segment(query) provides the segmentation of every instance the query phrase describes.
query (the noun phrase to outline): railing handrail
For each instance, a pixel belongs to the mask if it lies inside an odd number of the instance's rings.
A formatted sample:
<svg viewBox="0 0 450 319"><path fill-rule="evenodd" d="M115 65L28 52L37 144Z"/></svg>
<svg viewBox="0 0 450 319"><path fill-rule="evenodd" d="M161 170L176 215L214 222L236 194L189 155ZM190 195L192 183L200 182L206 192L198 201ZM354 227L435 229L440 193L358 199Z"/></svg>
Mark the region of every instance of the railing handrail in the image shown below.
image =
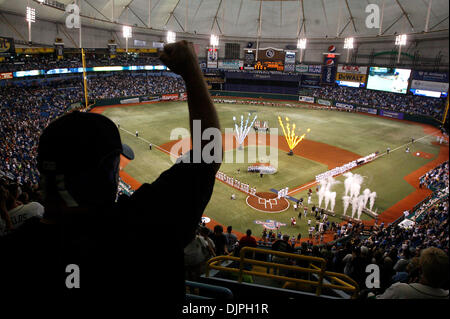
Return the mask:
<svg viewBox="0 0 450 319"><path fill-rule="evenodd" d="M360 288L355 281L345 274L332 272L325 270L326 262L324 258L296 254L251 247L242 247L239 257L228 255L214 257L207 261L206 273L206 277L209 277L209 270L213 269L235 273L239 276L237 282L242 283L243 279L243 275L252 275L291 282L306 284L316 287L316 295L320 297L323 288L335 289L353 293L354 298L357 294ZM294 271L302 273L313 274L319 275L317 281L306 279L302 279L279 275L258 272L244 269L244 264L249 264ZM289 265L278 263L258 260L245 257L247 253L256 253L300 260L309 262L308 268L294 265ZM219 265L220 261L231 260L239 263L239 268L230 268ZM323 283L324 277L329 277L333 283ZM319 263L320 267L313 264Z"/></svg>

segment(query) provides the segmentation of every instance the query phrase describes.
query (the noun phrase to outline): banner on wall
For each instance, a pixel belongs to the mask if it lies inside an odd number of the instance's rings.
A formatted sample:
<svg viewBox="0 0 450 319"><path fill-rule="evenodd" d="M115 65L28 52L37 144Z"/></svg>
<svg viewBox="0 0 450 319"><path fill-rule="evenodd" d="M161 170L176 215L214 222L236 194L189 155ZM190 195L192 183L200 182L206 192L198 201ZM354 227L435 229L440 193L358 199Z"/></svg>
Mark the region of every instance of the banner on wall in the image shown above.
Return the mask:
<svg viewBox="0 0 450 319"><path fill-rule="evenodd" d="M335 101L335 106L339 108L350 109L354 109L354 105L348 103L336 102Z"/></svg>
<svg viewBox="0 0 450 319"><path fill-rule="evenodd" d="M447 92L449 88L449 83L439 82L428 81L416 80L412 80L411 85L411 89L415 89L432 91L437 92Z"/></svg>
<svg viewBox="0 0 450 319"><path fill-rule="evenodd" d="M347 65L339 64L337 68L337 72L341 73L354 74L361 74L366 75L367 73L367 66L359 66Z"/></svg>
<svg viewBox="0 0 450 319"><path fill-rule="evenodd" d="M218 50L215 48L209 48L207 52L207 68L217 68L218 66Z"/></svg>
<svg viewBox="0 0 450 319"><path fill-rule="evenodd" d="M284 67L284 71L287 72L295 72L295 64L285 64Z"/></svg>
<svg viewBox="0 0 450 319"><path fill-rule="evenodd" d="M255 59L255 51L251 50L245 50L244 53L244 69L254 69Z"/></svg>
<svg viewBox="0 0 450 319"><path fill-rule="evenodd" d="M295 68L296 72L303 73L307 73L308 71L308 65L295 65L297 66Z"/></svg>
<svg viewBox="0 0 450 319"><path fill-rule="evenodd" d="M15 54L14 38L1 37L0 38L0 55L10 55Z"/></svg>
<svg viewBox="0 0 450 319"><path fill-rule="evenodd" d="M309 65L308 68L308 73L319 74L323 73L322 72L322 65Z"/></svg>
<svg viewBox="0 0 450 319"><path fill-rule="evenodd" d="M396 112L384 110L380 110L379 115L382 116L397 119L402 119L404 118L404 114L400 112Z"/></svg>
<svg viewBox="0 0 450 319"><path fill-rule="evenodd" d="M332 45L328 47L328 51L327 53L323 53L324 55L324 59L322 73L322 83L325 84L329 85L334 84L336 78L337 68L337 60L339 55L336 51L336 46Z"/></svg>
<svg viewBox="0 0 450 319"><path fill-rule="evenodd" d="M317 102L317 104L328 106L331 106L332 105L331 101L323 99L318 99Z"/></svg>
<svg viewBox="0 0 450 319"><path fill-rule="evenodd" d="M413 71L412 74L412 79L415 80L423 81L438 82L447 83L449 82L448 73L433 72L419 71Z"/></svg>
<svg viewBox="0 0 450 319"><path fill-rule="evenodd" d="M322 70L322 65L307 65L299 64L301 65L296 65L296 72L303 73L321 74Z"/></svg>
<svg viewBox="0 0 450 319"><path fill-rule="evenodd" d="M301 77L301 86L304 87L320 87L320 83L321 79L320 75L304 74L302 74Z"/></svg>
<svg viewBox="0 0 450 319"><path fill-rule="evenodd" d="M310 103L314 103L314 97L306 96L299 96L299 101L302 102Z"/></svg>
<svg viewBox="0 0 450 319"><path fill-rule="evenodd" d="M296 52L290 51L286 51L285 54L285 64L295 64L296 60Z"/></svg>
<svg viewBox="0 0 450 319"><path fill-rule="evenodd" d="M276 62L283 62L284 64L285 58L285 52L283 49L279 49L270 47L269 48L265 48L261 49L258 50L258 61L265 62L263 61ZM295 62L295 57L294 59L294 64Z"/></svg>
<svg viewBox="0 0 450 319"><path fill-rule="evenodd" d="M0 80L7 79L12 79L13 77L13 73L11 72L8 72L4 73L0 73Z"/></svg>
<svg viewBox="0 0 450 319"><path fill-rule="evenodd" d="M232 61L218 61L218 68L221 69L234 69L238 70L244 67L244 61L240 60L234 60Z"/></svg>
<svg viewBox="0 0 450 319"><path fill-rule="evenodd" d="M367 79L367 67L365 66L343 65L341 64L337 66L336 83L341 86L358 87L364 87Z"/></svg>
<svg viewBox="0 0 450 319"><path fill-rule="evenodd" d="M376 115L378 114L378 110L373 108L359 107L357 109L358 111L370 114Z"/></svg>
<svg viewBox="0 0 450 319"><path fill-rule="evenodd" d="M174 100L178 100L179 96L178 93L173 93L175 94L165 94L161 96L161 100L165 101Z"/></svg>

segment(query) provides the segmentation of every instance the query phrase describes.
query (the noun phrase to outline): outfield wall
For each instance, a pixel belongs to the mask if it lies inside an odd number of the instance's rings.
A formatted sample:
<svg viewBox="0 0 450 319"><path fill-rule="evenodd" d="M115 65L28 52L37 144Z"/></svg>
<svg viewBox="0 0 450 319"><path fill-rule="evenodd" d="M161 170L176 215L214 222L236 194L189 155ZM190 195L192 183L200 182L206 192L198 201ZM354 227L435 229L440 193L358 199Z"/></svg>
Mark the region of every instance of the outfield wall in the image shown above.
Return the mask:
<svg viewBox="0 0 450 319"><path fill-rule="evenodd" d="M240 98L277 100L294 101L324 107L334 107L344 109L349 109L363 113L384 117L415 122L432 125L438 128L443 124L438 120L428 116L393 111L375 107L371 107L354 103L349 103L341 101L324 99L314 97L305 95L298 95L256 92L226 91L214 90L210 90L211 96L230 97ZM182 100L186 98L186 93L174 93L170 94L147 96L135 96L96 100L90 103L91 107L133 103L143 103L153 101L161 101Z"/></svg>
<svg viewBox="0 0 450 319"><path fill-rule="evenodd" d="M375 107L371 107L354 103L349 103L342 101L323 99L305 95L295 95L277 94L261 93L249 92L227 91L210 90L211 96L235 97L240 98L263 99L268 99L296 101L318 105L323 106L333 106L339 108L347 108L355 110L362 113L403 120L411 121L431 125L439 128L442 124L439 120L428 116L393 111Z"/></svg>

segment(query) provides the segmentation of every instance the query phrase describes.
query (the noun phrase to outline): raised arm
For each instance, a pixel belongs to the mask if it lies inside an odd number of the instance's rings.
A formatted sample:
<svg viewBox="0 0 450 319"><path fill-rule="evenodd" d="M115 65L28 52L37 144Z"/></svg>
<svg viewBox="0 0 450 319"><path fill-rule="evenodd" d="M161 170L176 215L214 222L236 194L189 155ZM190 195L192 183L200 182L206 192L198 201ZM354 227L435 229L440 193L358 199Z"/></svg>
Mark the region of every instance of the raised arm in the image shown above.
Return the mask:
<svg viewBox="0 0 450 319"><path fill-rule="evenodd" d="M194 136L193 131L193 120L201 120L201 132L209 128L216 128L220 131L220 126L216 110L210 96L195 53L191 45L187 41L182 41L166 45L160 56L161 61L175 73L181 75L185 82L187 91L191 137ZM201 150L209 142L201 140ZM213 163L216 171L220 168L220 163ZM221 143L221 140L216 143ZM220 149L223 147L220 144Z"/></svg>

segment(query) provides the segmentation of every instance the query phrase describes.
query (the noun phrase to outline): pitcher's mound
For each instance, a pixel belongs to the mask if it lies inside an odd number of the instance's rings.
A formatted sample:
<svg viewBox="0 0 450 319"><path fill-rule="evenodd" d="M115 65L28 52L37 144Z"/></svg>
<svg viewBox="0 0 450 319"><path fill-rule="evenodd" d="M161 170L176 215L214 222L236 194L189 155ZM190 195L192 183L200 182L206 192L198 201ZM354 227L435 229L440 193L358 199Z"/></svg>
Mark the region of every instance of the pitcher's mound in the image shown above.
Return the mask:
<svg viewBox="0 0 450 319"><path fill-rule="evenodd" d="M288 209L290 205L288 200L284 198L277 198L277 194L269 192L257 192L256 195L249 195L246 200L247 204L254 209L260 211L270 213L277 213L282 212Z"/></svg>

